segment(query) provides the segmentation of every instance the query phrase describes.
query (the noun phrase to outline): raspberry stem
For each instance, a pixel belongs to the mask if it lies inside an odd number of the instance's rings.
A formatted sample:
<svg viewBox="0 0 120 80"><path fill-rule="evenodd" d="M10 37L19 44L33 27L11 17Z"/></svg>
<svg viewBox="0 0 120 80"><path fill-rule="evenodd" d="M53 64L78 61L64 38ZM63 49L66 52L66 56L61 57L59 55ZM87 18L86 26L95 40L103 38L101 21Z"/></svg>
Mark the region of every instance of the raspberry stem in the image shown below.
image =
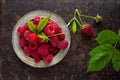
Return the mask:
<svg viewBox="0 0 120 80"><path fill-rule="evenodd" d="M74 20L79 24L77 25L82 26L79 22L77 18L74 17Z"/></svg>
<svg viewBox="0 0 120 80"><path fill-rule="evenodd" d="M69 26L74 20L74 18L73 18L68 22L67 26Z"/></svg>
<svg viewBox="0 0 120 80"><path fill-rule="evenodd" d="M92 16L84 15L82 14L81 16L83 17L95 19L96 18Z"/></svg>
<svg viewBox="0 0 120 80"><path fill-rule="evenodd" d="M74 16L75 18L77 14L79 19L79 20L82 26L84 24L80 16L81 16L81 15L78 9L75 9Z"/></svg>
<svg viewBox="0 0 120 80"><path fill-rule="evenodd" d="M47 37L59 36L57 35L66 34L62 32L62 33L51 35Z"/></svg>

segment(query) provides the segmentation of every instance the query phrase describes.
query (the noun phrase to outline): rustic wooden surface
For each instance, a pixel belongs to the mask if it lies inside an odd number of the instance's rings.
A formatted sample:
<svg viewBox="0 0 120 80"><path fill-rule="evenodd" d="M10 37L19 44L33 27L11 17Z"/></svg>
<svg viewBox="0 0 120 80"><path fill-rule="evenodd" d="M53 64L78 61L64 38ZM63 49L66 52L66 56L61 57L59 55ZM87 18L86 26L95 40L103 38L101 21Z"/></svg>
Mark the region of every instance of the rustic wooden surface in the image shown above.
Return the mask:
<svg viewBox="0 0 120 80"><path fill-rule="evenodd" d="M86 73L87 65L88 67L88 62L89 58L88 53L91 49L97 45L93 38L88 38L81 34L81 31L79 30L76 35L71 34L72 38L71 39L71 46L69 51L67 55L61 62L56 65L49 68L41 69L34 68L29 66L24 63L18 58L13 50L11 38L12 31L18 19L28 12L39 9L42 10L48 10L56 13L62 17L65 21L67 23L73 16L73 12L75 8L77 8L83 12L83 13L91 15L95 15L98 13L103 16L104 20L103 23L99 24L95 24L93 20L85 20L92 24L95 29L96 33L96 34L100 31L104 29L109 29L114 31L117 32L120 27L120 0L0 0L0 80L120 80L120 72L115 72L113 69L111 64L109 64L106 68L99 72L90 73Z"/></svg>

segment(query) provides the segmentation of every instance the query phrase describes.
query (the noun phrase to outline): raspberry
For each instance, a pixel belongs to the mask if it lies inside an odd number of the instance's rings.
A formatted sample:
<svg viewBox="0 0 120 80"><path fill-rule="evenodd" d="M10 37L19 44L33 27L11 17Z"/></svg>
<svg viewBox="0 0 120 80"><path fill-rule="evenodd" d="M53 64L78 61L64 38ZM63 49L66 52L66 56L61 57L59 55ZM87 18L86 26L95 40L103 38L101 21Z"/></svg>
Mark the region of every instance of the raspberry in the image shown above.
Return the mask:
<svg viewBox="0 0 120 80"><path fill-rule="evenodd" d="M59 42L58 47L59 49L64 50L66 49L68 45L68 41L64 40L63 40Z"/></svg>
<svg viewBox="0 0 120 80"><path fill-rule="evenodd" d="M24 33L24 38L27 40L29 40L29 34L32 33L28 30L27 29Z"/></svg>
<svg viewBox="0 0 120 80"><path fill-rule="evenodd" d="M33 23L36 24L38 24L41 19L39 16L36 16L34 19Z"/></svg>
<svg viewBox="0 0 120 80"><path fill-rule="evenodd" d="M48 23L49 24L53 24L56 23L52 20L49 20Z"/></svg>
<svg viewBox="0 0 120 80"><path fill-rule="evenodd" d="M55 33L57 34L61 32L62 30L63 29L56 24L53 24L54 27L55 25Z"/></svg>
<svg viewBox="0 0 120 80"><path fill-rule="evenodd" d="M54 55L50 54L46 56L44 58L43 56L43 61L47 63L48 64L52 61L53 57L53 56Z"/></svg>
<svg viewBox="0 0 120 80"><path fill-rule="evenodd" d="M58 34L59 40L64 40L65 38L65 34L60 34L59 36Z"/></svg>
<svg viewBox="0 0 120 80"><path fill-rule="evenodd" d="M44 56L48 55L49 51L48 53L49 45L47 44L42 44L38 47L37 52L43 56Z"/></svg>
<svg viewBox="0 0 120 80"><path fill-rule="evenodd" d="M47 25L44 29L45 34L49 36L55 34L55 27L51 25Z"/></svg>
<svg viewBox="0 0 120 80"><path fill-rule="evenodd" d="M34 43L37 42L38 38L36 34L34 33L30 33L29 36L29 41L30 43Z"/></svg>
<svg viewBox="0 0 120 80"><path fill-rule="evenodd" d="M50 37L50 42L53 47L57 47L58 45L59 40L57 36L52 36L54 37Z"/></svg>
<svg viewBox="0 0 120 80"><path fill-rule="evenodd" d="M53 54L53 55L57 53L59 50L59 48L50 46L49 48L49 52Z"/></svg>
<svg viewBox="0 0 120 80"><path fill-rule="evenodd" d="M24 26L25 30L29 30L27 22Z"/></svg>
<svg viewBox="0 0 120 80"><path fill-rule="evenodd" d="M35 51L32 55L33 58L35 62L39 62L40 60L40 55L36 52Z"/></svg>
<svg viewBox="0 0 120 80"><path fill-rule="evenodd" d="M29 48L25 46L23 49L26 55L29 56L33 53L32 52Z"/></svg>
<svg viewBox="0 0 120 80"><path fill-rule="evenodd" d="M39 38L38 37L38 42L41 43L46 43L46 40Z"/></svg>
<svg viewBox="0 0 120 80"><path fill-rule="evenodd" d="M23 27L19 27L17 30L19 36L23 36L25 31L25 28Z"/></svg>
<svg viewBox="0 0 120 80"><path fill-rule="evenodd" d="M20 38L19 43L20 46L23 47L27 45L27 41L23 38Z"/></svg>
<svg viewBox="0 0 120 80"><path fill-rule="evenodd" d="M93 27L89 24L86 24L85 28L82 28L82 32L87 36L90 37L94 36L94 31Z"/></svg>
<svg viewBox="0 0 120 80"><path fill-rule="evenodd" d="M37 50L38 46L38 44L36 43L29 43L29 48L32 50Z"/></svg>

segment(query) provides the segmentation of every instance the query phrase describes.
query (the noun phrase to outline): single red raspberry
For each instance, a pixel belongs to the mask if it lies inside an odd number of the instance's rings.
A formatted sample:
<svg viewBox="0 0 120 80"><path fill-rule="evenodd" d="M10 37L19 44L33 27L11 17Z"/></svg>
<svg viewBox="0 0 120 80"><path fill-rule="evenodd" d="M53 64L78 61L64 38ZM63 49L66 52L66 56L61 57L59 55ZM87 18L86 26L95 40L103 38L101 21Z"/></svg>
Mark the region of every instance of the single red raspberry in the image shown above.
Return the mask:
<svg viewBox="0 0 120 80"><path fill-rule="evenodd" d="M64 40L65 38L65 34L64 33L59 35L58 34L59 40Z"/></svg>
<svg viewBox="0 0 120 80"><path fill-rule="evenodd" d="M29 30L29 29L27 22L24 26L25 30Z"/></svg>
<svg viewBox="0 0 120 80"><path fill-rule="evenodd" d="M53 25L55 28L55 34L61 33L62 30L63 29L56 24L53 24Z"/></svg>
<svg viewBox="0 0 120 80"><path fill-rule="evenodd" d="M26 46L28 42L23 38L20 38L19 43L20 46L22 47Z"/></svg>
<svg viewBox="0 0 120 80"><path fill-rule="evenodd" d="M41 19L39 16L36 16L34 19L33 23L36 24L38 24Z"/></svg>
<svg viewBox="0 0 120 80"><path fill-rule="evenodd" d="M38 43L29 43L29 47L30 49L35 51L35 49L36 51L38 47Z"/></svg>
<svg viewBox="0 0 120 80"><path fill-rule="evenodd" d="M34 33L30 33L29 36L29 42L32 43L36 43L38 39L37 35Z"/></svg>
<svg viewBox="0 0 120 80"><path fill-rule="evenodd" d="M67 40L63 40L59 42L58 47L59 49L64 50L66 49L68 45L68 41Z"/></svg>
<svg viewBox="0 0 120 80"><path fill-rule="evenodd" d="M32 54L32 50L31 50L26 46L25 45L23 49L26 55L29 56Z"/></svg>
<svg viewBox="0 0 120 80"><path fill-rule="evenodd" d="M39 62L41 59L39 53L35 52L33 52L32 56L35 62Z"/></svg>
<svg viewBox="0 0 120 80"><path fill-rule="evenodd" d="M28 30L27 29L24 33L24 38L27 40L29 40L29 34L32 33Z"/></svg>
<svg viewBox="0 0 120 80"><path fill-rule="evenodd" d="M49 53L52 53L54 56L57 52L58 54L59 48L51 46L49 48Z"/></svg>
<svg viewBox="0 0 120 80"><path fill-rule="evenodd" d="M89 37L95 36L94 35L94 31L93 27L89 24L85 24L85 28L83 28L81 29L84 34Z"/></svg>
<svg viewBox="0 0 120 80"><path fill-rule="evenodd" d="M55 27L51 25L47 25L44 29L44 33L49 36L55 34Z"/></svg>
<svg viewBox="0 0 120 80"><path fill-rule="evenodd" d="M54 55L50 54L48 55L44 57L43 56L43 61L48 64L52 61L53 57L53 56Z"/></svg>
<svg viewBox="0 0 120 80"><path fill-rule="evenodd" d="M18 27L17 31L19 36L23 36L25 31L25 28L23 27Z"/></svg>
<svg viewBox="0 0 120 80"><path fill-rule="evenodd" d="M50 41L49 39L50 42L53 47L57 47L58 45L59 40L57 36L50 37Z"/></svg>
<svg viewBox="0 0 120 80"><path fill-rule="evenodd" d="M56 23L52 20L49 20L48 23L49 24L53 24Z"/></svg>
<svg viewBox="0 0 120 80"><path fill-rule="evenodd" d="M49 54L48 49L49 49L49 45L47 44L42 44L38 47L37 51L40 55L45 56Z"/></svg>

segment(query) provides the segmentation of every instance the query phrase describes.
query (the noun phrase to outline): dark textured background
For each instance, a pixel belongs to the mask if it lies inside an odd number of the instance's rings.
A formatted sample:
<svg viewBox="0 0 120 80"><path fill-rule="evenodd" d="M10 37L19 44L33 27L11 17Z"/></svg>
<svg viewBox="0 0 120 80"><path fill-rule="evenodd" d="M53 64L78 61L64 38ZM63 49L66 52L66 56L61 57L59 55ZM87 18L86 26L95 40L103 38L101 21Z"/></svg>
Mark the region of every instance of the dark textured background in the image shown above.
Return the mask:
<svg viewBox="0 0 120 80"><path fill-rule="evenodd" d="M104 29L109 29L114 31L117 32L120 27L120 0L0 0L0 80L120 80L120 72L118 72L118 73L114 71L111 64L109 64L106 68L99 72L90 73L86 73L87 65L88 67L88 62L89 58L88 53L91 49L97 45L93 38L88 38L83 35L82 34L80 30L78 30L76 35L71 34L72 38L71 39L71 46L69 51L65 58L59 63L56 65L49 68L41 69L37 69L29 66L25 64L18 58L13 50L12 45L11 36L14 26L20 17L21 17L25 14L33 10L39 10L37 9L44 10L48 10L56 13L62 17L65 21L67 23L73 16L73 12L75 8L77 8L83 12L85 14L91 15L95 15L98 13L103 16L104 20L101 24L95 24L93 20L85 20L92 24L95 29L96 33L96 34L100 31Z"/></svg>

